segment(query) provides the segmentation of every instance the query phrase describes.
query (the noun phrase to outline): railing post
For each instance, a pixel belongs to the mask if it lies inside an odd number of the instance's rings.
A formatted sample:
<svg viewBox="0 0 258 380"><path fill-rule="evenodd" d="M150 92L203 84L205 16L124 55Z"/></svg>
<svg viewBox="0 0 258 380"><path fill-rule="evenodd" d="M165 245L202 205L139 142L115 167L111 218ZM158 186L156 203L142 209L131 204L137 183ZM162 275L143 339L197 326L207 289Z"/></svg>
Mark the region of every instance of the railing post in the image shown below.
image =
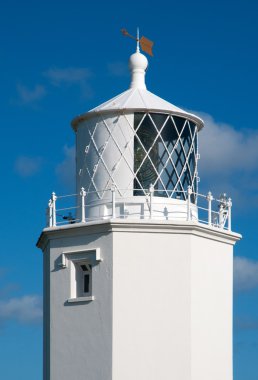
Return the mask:
<svg viewBox="0 0 258 380"><path fill-rule="evenodd" d="M232 207L232 202L231 198L228 198L227 207L228 205L228 230L231 231L231 223Z"/></svg>
<svg viewBox="0 0 258 380"><path fill-rule="evenodd" d="M220 204L219 209L219 227L222 228L223 228L223 220L224 208L223 204Z"/></svg>
<svg viewBox="0 0 258 380"><path fill-rule="evenodd" d="M211 226L212 224L212 203L213 197L211 192L209 191L206 198L208 202L208 225Z"/></svg>
<svg viewBox="0 0 258 380"><path fill-rule="evenodd" d="M52 227L52 221L53 223L52 216L52 210L53 212L52 205L52 199L50 199L48 203L48 206L46 210L46 219L47 227Z"/></svg>
<svg viewBox="0 0 258 380"><path fill-rule="evenodd" d="M219 202L220 202L219 207L219 227L223 229L225 224L225 212L227 207L227 203L228 201L227 197L225 193L224 193L220 195Z"/></svg>
<svg viewBox="0 0 258 380"><path fill-rule="evenodd" d="M150 219L152 219L153 215L153 200L154 188L153 184L150 184L149 188L150 202Z"/></svg>
<svg viewBox="0 0 258 380"><path fill-rule="evenodd" d="M187 191L187 221L190 221L191 219L191 197L192 191L191 186L188 186Z"/></svg>
<svg viewBox="0 0 258 380"><path fill-rule="evenodd" d="M85 200L86 192L84 188L85 187L82 187L80 192L81 198L81 222L84 223L86 222L85 217Z"/></svg>
<svg viewBox="0 0 258 380"><path fill-rule="evenodd" d="M115 191L116 189L114 184L113 183L111 187L112 197L112 218L116 218L116 195Z"/></svg>
<svg viewBox="0 0 258 380"><path fill-rule="evenodd" d="M51 196L52 206L52 226L54 226L55 228L56 224L56 203L57 197L55 193L56 192L52 192L52 198Z"/></svg>

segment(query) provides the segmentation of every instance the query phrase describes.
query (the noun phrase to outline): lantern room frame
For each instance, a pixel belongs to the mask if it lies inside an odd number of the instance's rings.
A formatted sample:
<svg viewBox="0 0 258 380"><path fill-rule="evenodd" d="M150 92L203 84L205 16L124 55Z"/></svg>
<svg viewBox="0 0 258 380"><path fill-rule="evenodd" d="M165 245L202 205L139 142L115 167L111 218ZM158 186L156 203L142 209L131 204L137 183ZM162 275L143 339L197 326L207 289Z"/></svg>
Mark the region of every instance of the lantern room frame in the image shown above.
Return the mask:
<svg viewBox="0 0 258 380"><path fill-rule="evenodd" d="M130 115L123 113L117 116L116 120L111 122L103 115L99 115L88 129L88 135L83 166L79 171L78 175L84 178L84 182L79 184L84 186L87 193L94 192L98 200L103 198L106 190L114 185L121 197L126 196L133 188L133 196L146 195L146 190L152 184L155 190L155 196L186 200L185 192L190 185L194 195L198 192L198 182L197 161L199 157L198 148L198 127L194 122L185 117L168 113L145 111L146 112L135 111ZM116 180L116 173L122 161L126 164L131 176L126 186L122 188ZM111 145L115 148L119 155L115 165L110 165L105 159L105 154ZM125 138L123 142L119 141L115 135L120 128L119 134L123 132L125 122L130 135ZM96 179L100 172L106 174L105 185L98 188ZM105 141L98 142L98 128L102 128L101 134L106 136ZM149 170L150 174L149 183L144 175L144 170ZM146 142L146 133L150 128L149 142ZM156 160L154 163L153 154L156 149ZM88 156L95 157L89 160ZM195 197L191 200L195 203ZM120 124L121 117L123 120Z"/></svg>

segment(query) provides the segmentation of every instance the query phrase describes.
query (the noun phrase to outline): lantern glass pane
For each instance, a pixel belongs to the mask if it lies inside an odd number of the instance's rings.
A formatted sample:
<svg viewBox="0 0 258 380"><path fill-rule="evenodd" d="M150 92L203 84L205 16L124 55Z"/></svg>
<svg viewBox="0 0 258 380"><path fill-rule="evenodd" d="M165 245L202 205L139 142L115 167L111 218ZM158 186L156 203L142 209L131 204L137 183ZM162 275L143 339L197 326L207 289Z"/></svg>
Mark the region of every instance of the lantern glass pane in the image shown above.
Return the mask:
<svg viewBox="0 0 258 380"><path fill-rule="evenodd" d="M134 124L135 133L134 142L134 172L136 177L134 181L134 195L142 195L147 193L151 183L154 187L154 196L169 197L185 200L188 186L192 187L193 192L196 192L196 164L197 142L197 126L192 122L182 117L165 114L152 113L146 114L140 113L135 113Z"/></svg>

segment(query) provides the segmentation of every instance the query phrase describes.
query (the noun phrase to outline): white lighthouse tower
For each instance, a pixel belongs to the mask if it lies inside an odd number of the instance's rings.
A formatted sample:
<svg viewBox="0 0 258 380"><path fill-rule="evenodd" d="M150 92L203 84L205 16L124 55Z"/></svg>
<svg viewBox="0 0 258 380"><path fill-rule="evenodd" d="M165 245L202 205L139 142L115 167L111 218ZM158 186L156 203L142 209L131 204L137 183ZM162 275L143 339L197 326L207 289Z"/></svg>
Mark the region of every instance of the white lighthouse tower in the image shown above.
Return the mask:
<svg viewBox="0 0 258 380"><path fill-rule="evenodd" d="M203 196L198 193L198 133L204 125L201 119L171 104L148 91L145 84L145 74L148 64L147 58L137 50L130 58L131 84L127 91L73 120L72 125L76 135L76 190L74 210L71 197L59 196L53 193L49 203L48 226L43 231L37 244L44 252L44 380L219 380L232 380L232 290L233 246L241 236L231 231L231 200L224 195L217 200L209 193Z"/></svg>

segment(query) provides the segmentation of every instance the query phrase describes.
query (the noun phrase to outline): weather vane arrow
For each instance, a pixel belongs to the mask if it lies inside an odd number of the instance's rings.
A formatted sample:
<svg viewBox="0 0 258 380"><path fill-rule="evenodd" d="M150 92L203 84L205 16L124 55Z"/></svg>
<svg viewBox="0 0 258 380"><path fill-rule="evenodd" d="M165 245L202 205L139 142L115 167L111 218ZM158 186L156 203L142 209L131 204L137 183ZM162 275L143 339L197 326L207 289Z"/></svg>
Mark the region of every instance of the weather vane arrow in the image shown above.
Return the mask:
<svg viewBox="0 0 258 380"><path fill-rule="evenodd" d="M145 52L151 56L153 56L152 48L154 44L154 42L143 36L140 39L139 36L139 29L137 29L137 37L132 36L134 35L129 34L127 30L123 28L121 31L123 35L135 40L136 42L137 40L137 51L139 51L139 45L140 43L141 50Z"/></svg>

